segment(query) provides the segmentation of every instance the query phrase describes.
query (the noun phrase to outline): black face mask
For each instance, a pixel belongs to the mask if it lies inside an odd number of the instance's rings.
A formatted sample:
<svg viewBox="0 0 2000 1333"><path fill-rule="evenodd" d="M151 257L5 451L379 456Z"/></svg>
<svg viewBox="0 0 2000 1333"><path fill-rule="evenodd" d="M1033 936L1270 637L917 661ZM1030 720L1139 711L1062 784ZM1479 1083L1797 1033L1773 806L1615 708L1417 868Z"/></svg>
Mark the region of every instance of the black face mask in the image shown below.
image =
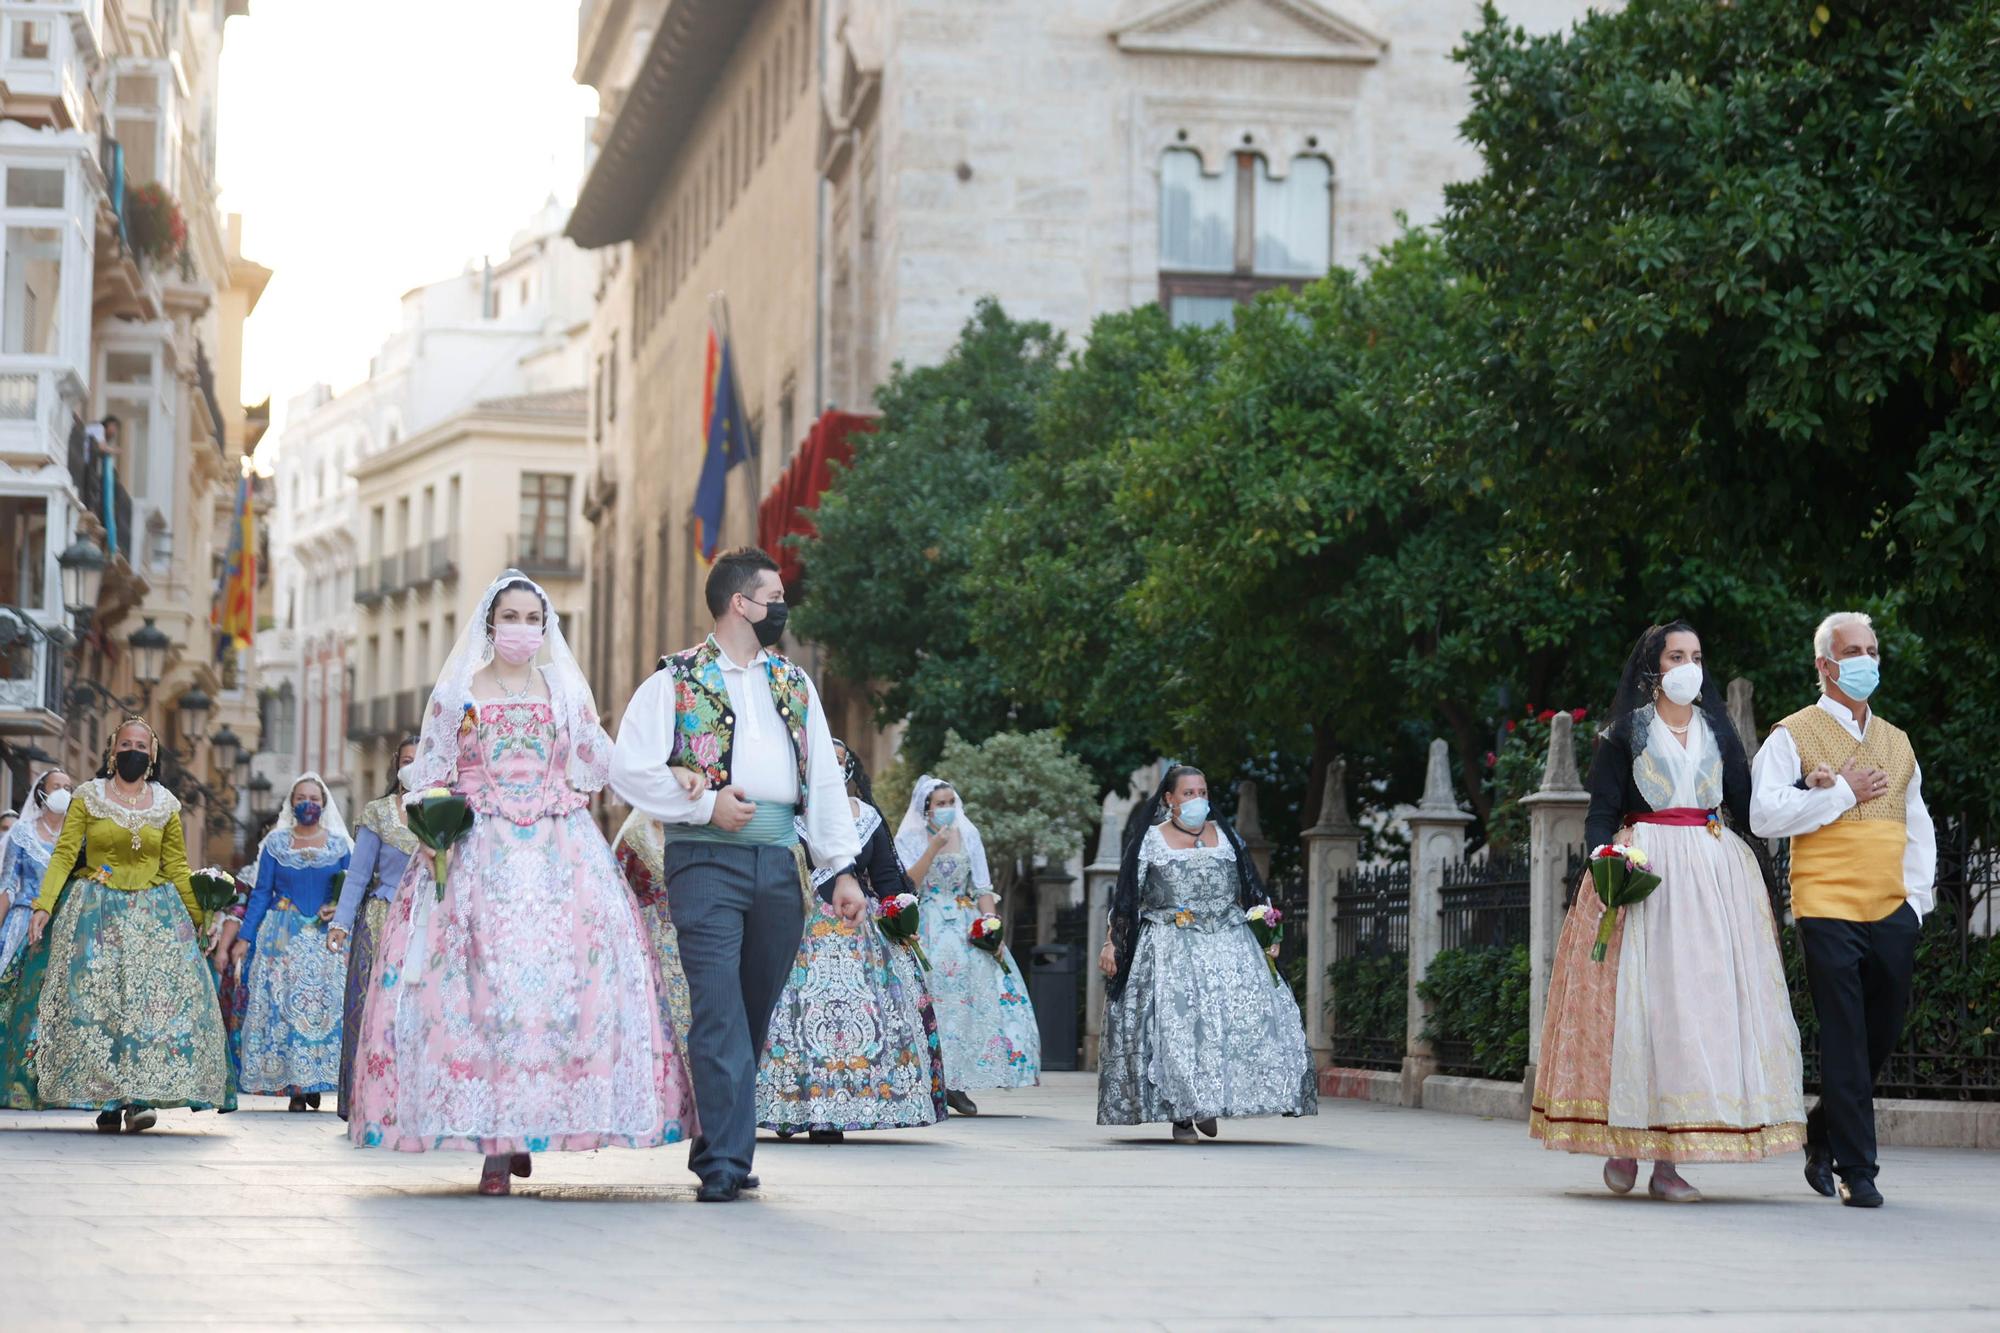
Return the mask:
<svg viewBox="0 0 2000 1333"><path fill-rule="evenodd" d="M136 782L144 778L151 764L150 756L146 752L133 750L119 752L114 759L114 769L119 778L127 782Z"/></svg>
<svg viewBox="0 0 2000 1333"><path fill-rule="evenodd" d="M782 639L788 619L788 607L783 601L765 603L766 616L752 626L759 645L767 649L775 647Z"/></svg>

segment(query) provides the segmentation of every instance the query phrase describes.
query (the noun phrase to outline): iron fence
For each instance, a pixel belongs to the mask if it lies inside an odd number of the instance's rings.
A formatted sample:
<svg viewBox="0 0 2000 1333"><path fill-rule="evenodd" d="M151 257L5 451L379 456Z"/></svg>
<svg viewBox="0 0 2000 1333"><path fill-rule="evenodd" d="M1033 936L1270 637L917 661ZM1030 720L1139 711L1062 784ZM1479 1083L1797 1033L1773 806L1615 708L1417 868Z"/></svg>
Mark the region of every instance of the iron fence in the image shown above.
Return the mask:
<svg viewBox="0 0 2000 1333"><path fill-rule="evenodd" d="M1396 953L1407 954L1409 943L1408 909L1409 905L1410 875L1407 861L1375 868L1361 869L1339 876L1334 897L1335 960Z"/></svg>
<svg viewBox="0 0 2000 1333"><path fill-rule="evenodd" d="M1490 853L1482 858L1451 863L1444 867L1440 897L1441 945L1442 949L1475 949L1508 947L1526 943L1529 933L1529 859L1523 854Z"/></svg>

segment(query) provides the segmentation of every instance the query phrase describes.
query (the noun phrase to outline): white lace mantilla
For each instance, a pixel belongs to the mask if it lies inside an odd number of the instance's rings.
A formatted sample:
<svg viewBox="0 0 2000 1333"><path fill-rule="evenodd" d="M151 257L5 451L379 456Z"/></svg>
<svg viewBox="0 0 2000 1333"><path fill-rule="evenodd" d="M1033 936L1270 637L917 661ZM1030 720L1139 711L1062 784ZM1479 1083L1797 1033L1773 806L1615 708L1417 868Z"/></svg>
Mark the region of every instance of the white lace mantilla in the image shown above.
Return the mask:
<svg viewBox="0 0 2000 1333"><path fill-rule="evenodd" d="M114 801L108 793L109 780L100 778L87 781L75 789L92 818L107 819L128 831L135 832L146 827L161 828L181 810L181 804L172 793L157 783L148 784L152 796L151 803L145 808L135 809Z"/></svg>
<svg viewBox="0 0 2000 1333"><path fill-rule="evenodd" d="M1211 846L1198 843L1186 848L1175 848L1165 841L1160 824L1150 827L1142 840L1139 859L1139 872L1142 882L1147 866L1151 864L1194 859L1200 856L1216 857L1233 863L1235 859L1233 848L1228 838L1217 831L1217 845Z"/></svg>

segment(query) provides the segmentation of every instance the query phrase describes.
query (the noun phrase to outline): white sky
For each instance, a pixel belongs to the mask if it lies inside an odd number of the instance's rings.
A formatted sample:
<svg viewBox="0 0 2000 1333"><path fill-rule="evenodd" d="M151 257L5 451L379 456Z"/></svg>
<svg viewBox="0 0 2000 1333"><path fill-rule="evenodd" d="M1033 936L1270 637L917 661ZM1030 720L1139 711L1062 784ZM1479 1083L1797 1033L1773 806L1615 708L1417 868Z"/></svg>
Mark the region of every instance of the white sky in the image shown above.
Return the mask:
<svg viewBox="0 0 2000 1333"><path fill-rule="evenodd" d="M218 166L224 211L244 213L244 253L276 273L246 329L243 397L251 404L272 395L274 418L282 418L286 398L321 380L343 390L366 376L368 359L399 323L398 298L410 288L454 275L478 255L504 256L510 236L551 194L572 203L582 167L586 117L595 109L595 92L574 84L577 0L256 0L249 17L230 19L222 62L218 114Z"/></svg>

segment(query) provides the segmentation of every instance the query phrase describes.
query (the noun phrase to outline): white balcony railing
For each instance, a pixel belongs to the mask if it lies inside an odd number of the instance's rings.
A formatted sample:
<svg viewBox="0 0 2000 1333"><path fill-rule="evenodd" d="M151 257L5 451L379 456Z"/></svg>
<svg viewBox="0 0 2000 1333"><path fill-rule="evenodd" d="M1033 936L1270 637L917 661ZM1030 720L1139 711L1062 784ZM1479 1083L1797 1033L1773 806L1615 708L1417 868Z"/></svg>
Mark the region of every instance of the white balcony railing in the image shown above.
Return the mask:
<svg viewBox="0 0 2000 1333"><path fill-rule="evenodd" d="M88 46L78 42L79 29L83 30L85 43L94 42L93 32L101 32L102 0L91 6L77 0L31 3L14 0L0 4L0 81L10 102L19 100L44 102L59 128L94 130L97 118L89 71L94 58ZM93 11L97 26L90 24Z"/></svg>
<svg viewBox="0 0 2000 1333"><path fill-rule="evenodd" d="M73 373L45 357L0 356L0 457L18 467L67 463L75 383Z"/></svg>

